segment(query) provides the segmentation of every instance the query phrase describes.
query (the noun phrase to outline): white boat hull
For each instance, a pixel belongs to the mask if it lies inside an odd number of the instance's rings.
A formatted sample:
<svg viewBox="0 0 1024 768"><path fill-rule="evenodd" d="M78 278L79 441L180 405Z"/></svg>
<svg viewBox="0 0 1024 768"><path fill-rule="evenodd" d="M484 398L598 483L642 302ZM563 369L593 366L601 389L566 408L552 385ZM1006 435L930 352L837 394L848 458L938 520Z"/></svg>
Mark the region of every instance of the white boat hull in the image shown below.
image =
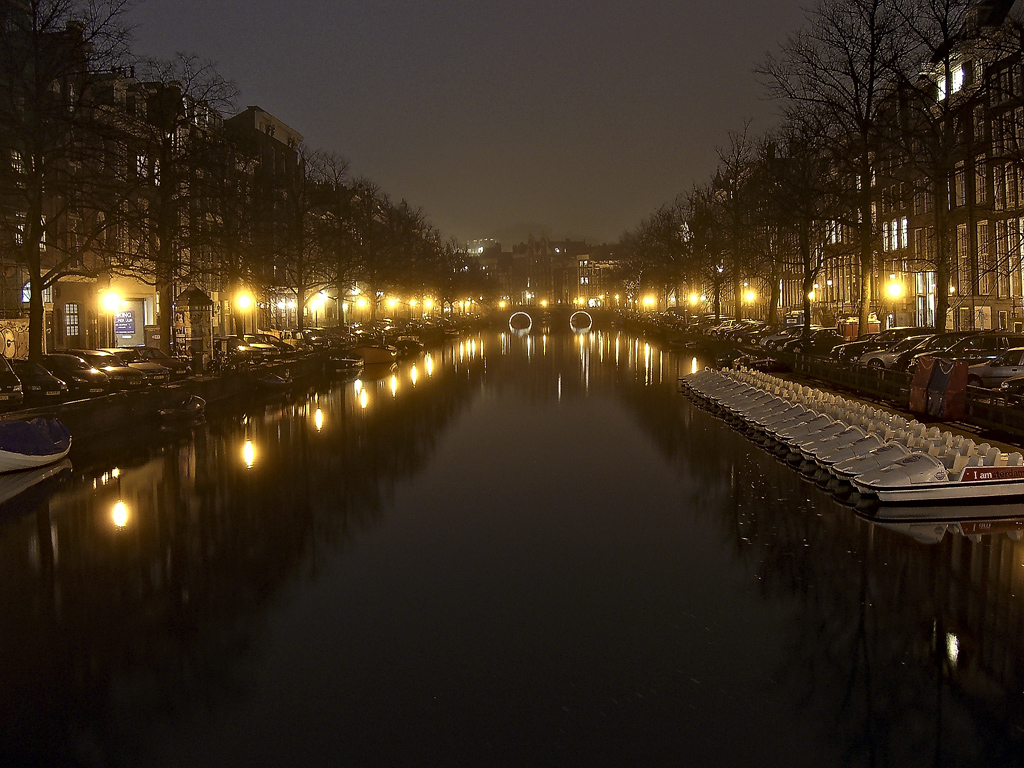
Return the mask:
<svg viewBox="0 0 1024 768"><path fill-rule="evenodd" d="M57 453L41 455L30 455L0 450L0 473L14 472L41 467L61 460L66 457L70 450L70 444L66 449Z"/></svg>

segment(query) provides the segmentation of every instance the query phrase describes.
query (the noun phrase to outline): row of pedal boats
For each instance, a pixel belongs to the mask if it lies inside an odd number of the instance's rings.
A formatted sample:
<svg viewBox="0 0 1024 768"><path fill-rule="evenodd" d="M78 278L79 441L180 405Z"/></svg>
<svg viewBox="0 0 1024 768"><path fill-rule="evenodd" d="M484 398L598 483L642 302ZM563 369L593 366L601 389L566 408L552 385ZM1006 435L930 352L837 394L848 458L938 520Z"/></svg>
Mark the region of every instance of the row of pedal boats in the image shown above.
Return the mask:
<svg viewBox="0 0 1024 768"><path fill-rule="evenodd" d="M736 427L746 431L757 442L772 449L838 495L851 495L857 502L887 504L957 504L984 503L1024 497L1024 456L1018 452L1003 453L999 448L895 414L818 389L756 371L741 368L702 371L680 378L680 390Z"/></svg>

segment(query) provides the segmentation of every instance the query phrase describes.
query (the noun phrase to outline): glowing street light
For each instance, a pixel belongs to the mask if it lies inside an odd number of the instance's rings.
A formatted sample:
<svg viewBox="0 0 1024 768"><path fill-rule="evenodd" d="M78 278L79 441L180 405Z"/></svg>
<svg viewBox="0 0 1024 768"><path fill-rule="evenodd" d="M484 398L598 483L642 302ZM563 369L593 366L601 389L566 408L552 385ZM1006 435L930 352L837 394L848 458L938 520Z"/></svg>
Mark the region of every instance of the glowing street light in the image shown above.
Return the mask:
<svg viewBox="0 0 1024 768"><path fill-rule="evenodd" d="M890 297L894 299L897 299L901 297L903 293L903 287L901 283L894 280L887 285L887 292Z"/></svg>
<svg viewBox="0 0 1024 768"><path fill-rule="evenodd" d="M113 289L109 289L100 296L100 302L102 310L106 313L110 315L110 324L109 329L111 346L116 346L115 333L115 315L123 309L124 301L121 295Z"/></svg>
<svg viewBox="0 0 1024 768"><path fill-rule="evenodd" d="M101 305L104 311L110 314L114 314L122 310L123 302L123 298L119 293L113 290L108 290L101 295Z"/></svg>
<svg viewBox="0 0 1024 768"><path fill-rule="evenodd" d="M114 506L112 510L111 517L113 523L116 528L121 529L125 528L128 524L129 518L129 514L127 506L123 501L119 499Z"/></svg>
<svg viewBox="0 0 1024 768"><path fill-rule="evenodd" d="M246 291L242 291L236 295L235 300L236 307L242 314L242 334L244 337L246 330L246 315L253 308L255 303L252 294Z"/></svg>

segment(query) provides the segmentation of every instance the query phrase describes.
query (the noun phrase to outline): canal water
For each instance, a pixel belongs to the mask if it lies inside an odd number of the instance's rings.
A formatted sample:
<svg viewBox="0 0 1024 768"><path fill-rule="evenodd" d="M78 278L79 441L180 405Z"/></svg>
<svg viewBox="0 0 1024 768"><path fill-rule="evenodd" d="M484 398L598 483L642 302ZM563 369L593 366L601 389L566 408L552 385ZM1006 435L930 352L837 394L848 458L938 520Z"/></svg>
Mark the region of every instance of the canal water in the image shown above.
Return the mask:
<svg viewBox="0 0 1024 768"><path fill-rule="evenodd" d="M0 508L0 765L64 766L445 765L959 766L1024 764L1024 557L1021 521L885 524L863 519L677 392L677 379L704 363L617 332L514 335L496 331L450 342L400 366L246 405L194 425L141 424L129 433L75 446L71 466L25 490L6 477Z"/></svg>

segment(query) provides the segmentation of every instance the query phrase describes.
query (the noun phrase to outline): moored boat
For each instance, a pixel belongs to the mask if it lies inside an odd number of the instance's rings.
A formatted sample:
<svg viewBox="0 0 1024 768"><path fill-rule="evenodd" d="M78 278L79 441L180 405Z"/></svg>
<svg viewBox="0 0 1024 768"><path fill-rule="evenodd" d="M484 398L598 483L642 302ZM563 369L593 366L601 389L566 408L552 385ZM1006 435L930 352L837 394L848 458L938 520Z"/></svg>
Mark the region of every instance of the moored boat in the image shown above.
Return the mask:
<svg viewBox="0 0 1024 768"><path fill-rule="evenodd" d="M162 418L170 421L195 419L204 414L206 405L206 400L197 395L190 395L171 402L158 410L158 413Z"/></svg>
<svg viewBox="0 0 1024 768"><path fill-rule="evenodd" d="M874 496L881 502L909 503L928 502L934 503L1003 498L1024 496L1024 456L1015 452L1005 456L996 448L991 448L987 454L968 457L959 455L953 458L951 467L936 455L925 453L913 453L888 466L853 477L853 484L862 495Z"/></svg>
<svg viewBox="0 0 1024 768"><path fill-rule="evenodd" d="M395 361L398 353L395 347L388 345L362 345L345 350L346 354L358 357L363 361L364 365L373 365L383 363L391 363Z"/></svg>
<svg viewBox="0 0 1024 768"><path fill-rule="evenodd" d="M41 467L61 460L69 453L72 441L70 431L58 418L37 418L29 420L0 421L0 472L12 472Z"/></svg>

